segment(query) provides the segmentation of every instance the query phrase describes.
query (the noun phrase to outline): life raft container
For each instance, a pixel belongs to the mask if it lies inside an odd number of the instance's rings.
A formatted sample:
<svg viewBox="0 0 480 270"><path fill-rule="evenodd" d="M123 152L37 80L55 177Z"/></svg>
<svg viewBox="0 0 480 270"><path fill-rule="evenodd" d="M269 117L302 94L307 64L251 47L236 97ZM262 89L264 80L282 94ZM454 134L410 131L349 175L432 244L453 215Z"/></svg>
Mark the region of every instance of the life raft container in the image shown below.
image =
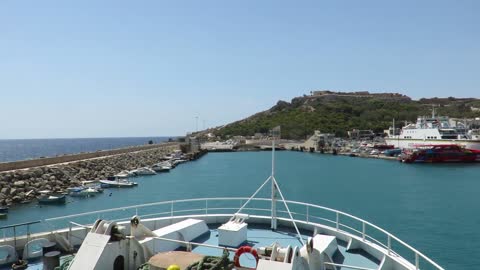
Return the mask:
<svg viewBox="0 0 480 270"><path fill-rule="evenodd" d="M249 253L253 255L255 258L257 264L258 264L259 258L257 251L253 248L249 246L242 246L235 252L234 261L234 265L237 267L241 267L240 262L239 260L241 255L245 253Z"/></svg>

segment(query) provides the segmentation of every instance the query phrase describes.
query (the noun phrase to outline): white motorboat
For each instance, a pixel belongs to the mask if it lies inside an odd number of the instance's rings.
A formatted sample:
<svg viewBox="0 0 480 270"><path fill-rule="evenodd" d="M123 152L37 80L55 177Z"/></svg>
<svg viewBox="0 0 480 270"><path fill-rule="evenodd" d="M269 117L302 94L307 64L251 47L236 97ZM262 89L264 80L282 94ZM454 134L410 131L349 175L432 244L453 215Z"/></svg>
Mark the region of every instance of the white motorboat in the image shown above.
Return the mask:
<svg viewBox="0 0 480 270"><path fill-rule="evenodd" d="M152 170L156 171L157 172L167 172L171 170L172 169L171 165L168 164L168 165L164 163L159 163L157 164L156 164L152 166Z"/></svg>
<svg viewBox="0 0 480 270"><path fill-rule="evenodd" d="M129 181L125 179L112 177L105 180L101 180L99 181L101 185L102 188L108 188L117 187L121 188L128 187L133 187L139 185L135 182Z"/></svg>
<svg viewBox="0 0 480 270"><path fill-rule="evenodd" d="M126 178L135 176L135 174L130 171L129 171L126 170L122 171L119 173L115 175L115 177L120 178Z"/></svg>
<svg viewBox="0 0 480 270"><path fill-rule="evenodd" d="M157 173L154 170L147 167L144 167L133 170L130 172L136 176L149 175L154 175Z"/></svg>
<svg viewBox="0 0 480 270"><path fill-rule="evenodd" d="M73 189L69 191L69 195L75 197L91 197L96 195L100 192L98 190L92 187L82 187L84 188L79 188Z"/></svg>

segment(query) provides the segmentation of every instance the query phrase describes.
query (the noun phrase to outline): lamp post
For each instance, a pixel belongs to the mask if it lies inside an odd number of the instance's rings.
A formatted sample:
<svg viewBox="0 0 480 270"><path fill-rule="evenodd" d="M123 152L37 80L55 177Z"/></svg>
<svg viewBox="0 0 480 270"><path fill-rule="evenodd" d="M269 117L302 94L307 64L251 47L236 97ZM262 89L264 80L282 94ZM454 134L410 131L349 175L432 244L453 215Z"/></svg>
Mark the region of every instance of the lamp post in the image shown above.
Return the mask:
<svg viewBox="0 0 480 270"><path fill-rule="evenodd" d="M196 132L198 132L198 116L195 116L196 122Z"/></svg>

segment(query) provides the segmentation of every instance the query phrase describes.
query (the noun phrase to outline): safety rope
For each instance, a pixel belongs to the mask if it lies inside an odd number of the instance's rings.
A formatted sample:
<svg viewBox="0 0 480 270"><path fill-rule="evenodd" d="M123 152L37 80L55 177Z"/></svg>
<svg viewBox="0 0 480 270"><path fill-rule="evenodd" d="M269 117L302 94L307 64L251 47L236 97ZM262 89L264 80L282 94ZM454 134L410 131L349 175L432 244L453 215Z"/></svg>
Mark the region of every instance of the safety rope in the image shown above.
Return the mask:
<svg viewBox="0 0 480 270"><path fill-rule="evenodd" d="M224 250L222 255L221 257L211 256L206 256L201 260L197 262L194 263L186 268L186 270L229 270L233 269L234 265L228 258L229 254L228 250Z"/></svg>
<svg viewBox="0 0 480 270"><path fill-rule="evenodd" d="M62 264L61 265L54 268L54 270L67 270L73 261L74 257L75 256L71 256L69 257L68 257L64 259Z"/></svg>

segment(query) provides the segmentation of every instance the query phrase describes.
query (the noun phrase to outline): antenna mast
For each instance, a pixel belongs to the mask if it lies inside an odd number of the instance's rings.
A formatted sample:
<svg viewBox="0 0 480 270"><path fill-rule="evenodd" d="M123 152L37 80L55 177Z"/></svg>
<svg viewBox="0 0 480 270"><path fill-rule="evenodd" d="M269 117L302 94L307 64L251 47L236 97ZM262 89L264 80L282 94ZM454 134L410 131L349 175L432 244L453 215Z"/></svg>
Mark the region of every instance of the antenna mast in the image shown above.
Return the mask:
<svg viewBox="0 0 480 270"><path fill-rule="evenodd" d="M277 223L276 202L276 187L274 178L275 168L275 135L273 136L272 145L272 162L271 183L271 217L272 215L271 224L271 229L276 231L277 227Z"/></svg>
<svg viewBox="0 0 480 270"><path fill-rule="evenodd" d="M296 224L291 212L285 199L275 178L275 137L276 139L275 131L280 131L280 127L272 129L272 169L271 174L265 181L254 193L240 208L236 213L237 214L241 212L244 208L258 193L270 180L271 182L271 229L276 231L277 227L277 214L276 210L277 192L278 192L290 218L291 222L292 222L297 233L298 238L300 242L304 245L304 241Z"/></svg>

